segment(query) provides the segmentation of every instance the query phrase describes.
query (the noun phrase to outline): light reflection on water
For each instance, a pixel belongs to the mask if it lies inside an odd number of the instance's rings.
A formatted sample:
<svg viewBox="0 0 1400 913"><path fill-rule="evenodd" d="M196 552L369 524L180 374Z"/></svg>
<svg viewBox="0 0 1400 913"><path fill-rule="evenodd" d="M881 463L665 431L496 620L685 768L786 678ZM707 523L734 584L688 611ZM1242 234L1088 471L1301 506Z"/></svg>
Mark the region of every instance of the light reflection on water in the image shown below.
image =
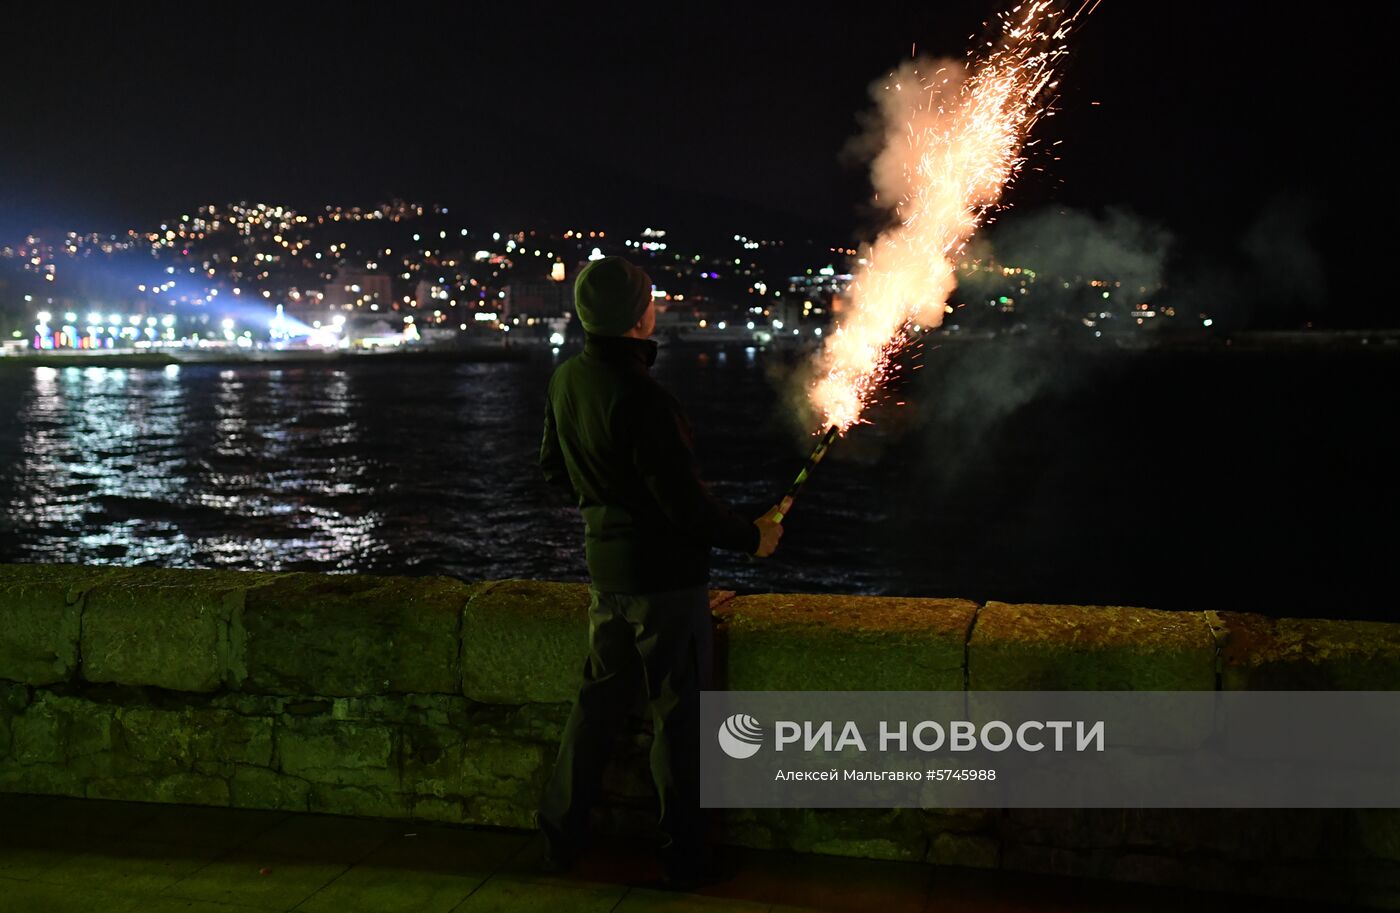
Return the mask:
<svg viewBox="0 0 1400 913"><path fill-rule="evenodd" d="M519 577L586 580L577 509L545 488L537 463L545 386L559 356L527 362L447 365L326 367L186 366L170 369L46 368L0 374L0 561L450 574L468 579ZM663 354L655 371L692 408L708 478L717 494L756 512L785 485L799 459L781 423L773 421L774 396L753 357L730 359L722 353ZM719 554L714 585L761 586L782 564L750 564L741 556ZM860 588L870 574L811 561L800 576L806 588Z"/></svg>
<svg viewBox="0 0 1400 913"><path fill-rule="evenodd" d="M19 561L216 566L265 569L292 567L351 570L388 548L379 531L384 512L374 509L342 509L321 501L365 494L363 461L356 455L357 425L351 414L358 397L347 371L197 369L35 368L28 390L18 396L19 451L8 473L7 524L18 532L7 550Z"/></svg>

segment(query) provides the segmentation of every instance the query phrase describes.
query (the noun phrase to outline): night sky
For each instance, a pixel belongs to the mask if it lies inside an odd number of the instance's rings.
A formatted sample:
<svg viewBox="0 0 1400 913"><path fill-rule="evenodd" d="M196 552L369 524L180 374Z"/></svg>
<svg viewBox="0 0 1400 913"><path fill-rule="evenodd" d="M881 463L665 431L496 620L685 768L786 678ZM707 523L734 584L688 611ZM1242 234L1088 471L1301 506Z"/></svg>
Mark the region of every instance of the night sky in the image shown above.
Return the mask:
<svg viewBox="0 0 1400 913"><path fill-rule="evenodd" d="M204 204L246 199L304 206L370 204L393 196L449 204L483 227L643 226L845 240L861 235L868 182L863 168L837 160L868 102L867 86L912 52L960 57L995 3L827 4L564 4L376 5L371 11L317 5L289 15L285 6L110 6L77 14L42 3L7 10L8 51L0 61L0 240L38 226L115 232ZM1059 112L1039 129L1061 160L1038 159L1008 196L1016 208L1126 206L1202 249L1224 244L1273 200L1298 202L1332 281L1385 250L1393 198L1389 145L1380 139L1392 112L1394 5L1367 10L1322 4L1308 17L1281 15L1276 5L1104 1L1078 32L1062 81Z"/></svg>

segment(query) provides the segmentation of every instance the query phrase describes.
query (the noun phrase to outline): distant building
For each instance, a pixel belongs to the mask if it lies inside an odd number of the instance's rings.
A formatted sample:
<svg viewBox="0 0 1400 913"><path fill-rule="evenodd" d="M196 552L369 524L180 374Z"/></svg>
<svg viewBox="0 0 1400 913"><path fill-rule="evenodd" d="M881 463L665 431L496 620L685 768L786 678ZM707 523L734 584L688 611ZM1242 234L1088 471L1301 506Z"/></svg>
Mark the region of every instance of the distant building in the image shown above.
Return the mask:
<svg viewBox="0 0 1400 913"><path fill-rule="evenodd" d="M433 283L425 279L420 279L416 284L414 294L414 299L415 303L418 308L426 308L431 307L436 299L435 287Z"/></svg>
<svg viewBox="0 0 1400 913"><path fill-rule="evenodd" d="M503 317L529 317L548 318L561 317L573 311L573 283L553 281L548 279L512 280L505 290Z"/></svg>
<svg viewBox="0 0 1400 913"><path fill-rule="evenodd" d="M391 277L386 274L341 268L337 273L336 278L326 285L322 306L328 309L362 308L369 310L371 305L378 305L377 310L389 310L393 302Z"/></svg>

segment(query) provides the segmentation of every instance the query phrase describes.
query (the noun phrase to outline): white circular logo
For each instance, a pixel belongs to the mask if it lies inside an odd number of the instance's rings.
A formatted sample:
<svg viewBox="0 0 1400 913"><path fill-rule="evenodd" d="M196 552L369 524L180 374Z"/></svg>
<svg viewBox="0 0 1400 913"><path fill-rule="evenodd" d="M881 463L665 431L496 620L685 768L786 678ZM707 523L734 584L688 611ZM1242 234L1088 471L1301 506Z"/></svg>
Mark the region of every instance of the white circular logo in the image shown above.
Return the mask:
<svg viewBox="0 0 1400 913"><path fill-rule="evenodd" d="M727 718L720 727L717 734L719 745L730 758L743 759L753 756L761 747L762 735L762 727L754 717L746 714L734 714Z"/></svg>

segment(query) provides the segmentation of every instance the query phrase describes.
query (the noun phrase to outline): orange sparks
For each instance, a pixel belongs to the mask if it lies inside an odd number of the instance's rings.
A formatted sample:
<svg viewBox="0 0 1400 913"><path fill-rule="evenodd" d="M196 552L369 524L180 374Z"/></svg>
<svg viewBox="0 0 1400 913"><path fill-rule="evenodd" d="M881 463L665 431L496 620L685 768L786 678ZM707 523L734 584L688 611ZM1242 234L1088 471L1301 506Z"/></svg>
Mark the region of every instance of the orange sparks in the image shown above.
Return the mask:
<svg viewBox="0 0 1400 913"><path fill-rule="evenodd" d="M885 126L884 146L872 165L877 200L893 201L897 222L868 247L850 288L846 315L818 355L818 378L808 395L823 419L822 429L835 425L843 432L858 422L865 407L891 372L892 359L908 342L912 326L937 327L944 318L947 300L956 284L954 264L971 237L1025 162L1022 153L1026 135L1051 104L1055 67L1066 52L1065 39L1072 22L1090 3L1066 19L1053 3L1043 0L1019 4L1000 19L1001 35L984 57L932 67L911 62L893 74L880 100Z"/></svg>

